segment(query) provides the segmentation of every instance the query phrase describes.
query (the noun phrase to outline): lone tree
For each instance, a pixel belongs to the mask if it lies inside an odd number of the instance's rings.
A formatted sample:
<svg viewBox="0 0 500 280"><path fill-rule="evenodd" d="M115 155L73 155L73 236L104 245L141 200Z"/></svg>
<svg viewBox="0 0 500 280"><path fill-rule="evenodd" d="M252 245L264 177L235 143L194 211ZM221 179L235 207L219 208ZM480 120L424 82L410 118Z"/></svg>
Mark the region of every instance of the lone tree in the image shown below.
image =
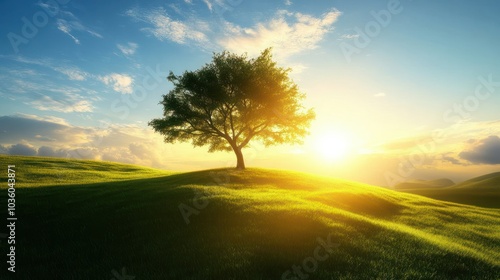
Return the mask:
<svg viewBox="0 0 500 280"><path fill-rule="evenodd" d="M302 137L308 133L308 128L315 115L312 109L306 110L300 103L306 96L298 90L297 86L288 76L290 69L279 68L272 59L271 49L266 49L256 58L250 59L245 55L237 55L225 51L214 55L212 61L196 71L186 71L179 77L170 72L168 79L175 86L160 102L164 108L163 118L154 119L148 123L155 131L164 135L165 142L170 143L191 141L194 146L209 145L209 152L220 151L234 151L237 159L237 169L245 169L245 164L242 149L249 145L250 140L255 139L261 140L266 146L285 143L302 143Z"/></svg>

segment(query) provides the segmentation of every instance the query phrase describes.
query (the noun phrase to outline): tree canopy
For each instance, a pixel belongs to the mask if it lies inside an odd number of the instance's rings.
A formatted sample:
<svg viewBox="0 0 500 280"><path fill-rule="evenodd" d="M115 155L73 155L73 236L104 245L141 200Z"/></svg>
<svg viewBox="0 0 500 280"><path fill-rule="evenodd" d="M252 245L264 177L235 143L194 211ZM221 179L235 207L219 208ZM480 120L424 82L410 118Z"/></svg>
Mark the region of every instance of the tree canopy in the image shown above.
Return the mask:
<svg viewBox="0 0 500 280"><path fill-rule="evenodd" d="M234 151L237 158L237 168L244 170L245 166L242 149L248 146L251 140L259 140L267 146L286 143L301 143L303 138L307 133L311 122L315 117L313 109L306 110L301 103L305 97L288 75L291 69L280 68L272 58L271 49L266 49L257 58L249 58L245 55L236 55L226 51L214 54L211 62L196 71L187 71L178 77L171 72L167 79L175 86L161 101L164 110L163 117L150 121L149 125L157 132L161 133L167 143L191 141L194 146L209 146L209 152L220 151Z"/></svg>

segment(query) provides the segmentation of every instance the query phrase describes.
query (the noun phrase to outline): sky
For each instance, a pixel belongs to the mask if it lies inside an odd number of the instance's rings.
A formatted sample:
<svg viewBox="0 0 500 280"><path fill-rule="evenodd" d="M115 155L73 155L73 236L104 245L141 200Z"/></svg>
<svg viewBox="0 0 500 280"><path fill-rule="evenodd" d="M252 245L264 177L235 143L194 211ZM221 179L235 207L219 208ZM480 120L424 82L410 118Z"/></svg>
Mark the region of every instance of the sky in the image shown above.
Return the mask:
<svg viewBox="0 0 500 280"><path fill-rule="evenodd" d="M210 62L213 53L225 50L254 57L267 47L273 47L273 56L280 66L292 68L290 76L307 96L304 105L315 110L317 116L303 145L265 147L256 142L244 150L247 166L298 170L386 186L413 179L449 178L457 182L476 176L500 170L500 31L499 2L491 0L465 1L398 0L380 1L309 1L189 0L167 1L93 1L68 0L30 1L0 1L0 154L49 156L122 162L180 171L235 166L235 154L222 152L208 153L206 148L194 148L188 143L164 144L161 135L154 133L146 123L163 115L158 101L174 87L165 79L170 70L179 75L188 70L195 70Z"/></svg>

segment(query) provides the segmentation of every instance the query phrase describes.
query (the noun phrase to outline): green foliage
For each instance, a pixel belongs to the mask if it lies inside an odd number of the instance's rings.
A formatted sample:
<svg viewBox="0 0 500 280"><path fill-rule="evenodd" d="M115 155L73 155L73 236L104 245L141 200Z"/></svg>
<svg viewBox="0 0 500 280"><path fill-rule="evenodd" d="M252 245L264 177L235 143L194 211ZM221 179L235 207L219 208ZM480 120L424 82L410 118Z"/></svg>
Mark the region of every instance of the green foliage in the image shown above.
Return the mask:
<svg viewBox="0 0 500 280"><path fill-rule="evenodd" d="M288 77L289 69L279 68L272 58L270 49L266 49L256 58L249 59L246 55L237 55L226 52L214 54L212 62L195 71L187 71L178 77L171 72L168 79L175 87L164 97L162 103L164 111L163 118L154 119L148 124L164 136L165 141L169 143L190 141L195 146L209 145L209 152L234 150L238 154L253 139L257 139L268 145L287 143L301 143L301 138L308 133L308 128L315 115L312 109L306 110L301 103L305 95L299 92L297 85Z"/></svg>

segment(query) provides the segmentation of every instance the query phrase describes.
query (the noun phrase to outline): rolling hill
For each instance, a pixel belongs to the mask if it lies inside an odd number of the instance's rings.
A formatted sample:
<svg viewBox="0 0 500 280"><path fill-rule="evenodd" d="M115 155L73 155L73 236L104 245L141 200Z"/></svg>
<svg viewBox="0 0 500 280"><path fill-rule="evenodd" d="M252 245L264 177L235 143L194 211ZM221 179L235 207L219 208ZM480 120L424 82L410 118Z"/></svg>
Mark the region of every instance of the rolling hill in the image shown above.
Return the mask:
<svg viewBox="0 0 500 280"><path fill-rule="evenodd" d="M465 181L454 186L453 187L453 188L468 189L483 189L496 190L500 190L500 172L497 172L493 173L481 176Z"/></svg>
<svg viewBox="0 0 500 280"><path fill-rule="evenodd" d="M408 181L401 183L395 185L395 189L410 189L429 188L441 188L453 186L455 185L455 183L449 179L443 178L442 179L430 180L414 180Z"/></svg>
<svg viewBox="0 0 500 280"><path fill-rule="evenodd" d="M432 183L433 181L419 181L421 184L415 184L411 182L402 183L395 186L396 190L403 192L415 194L435 199L490 208L496 208L500 209L500 172L497 172L477 177L457 184L446 186L438 186ZM446 182L444 178L438 181Z"/></svg>
<svg viewBox="0 0 500 280"><path fill-rule="evenodd" d="M222 169L183 173L177 173L113 163L28 157L0 156L0 164L5 171L8 164L16 164L16 217L16 277L0 279L134 279L187 279L497 279L500 275L500 210L450 203L354 182L289 171L251 168L245 171ZM6 184L1 184L1 201L6 202ZM1 252L7 252L7 242L0 242ZM5 218L7 207L3 203L0 213ZM7 182L6 172L2 172L0 180ZM12 276L2 272L2 277Z"/></svg>

